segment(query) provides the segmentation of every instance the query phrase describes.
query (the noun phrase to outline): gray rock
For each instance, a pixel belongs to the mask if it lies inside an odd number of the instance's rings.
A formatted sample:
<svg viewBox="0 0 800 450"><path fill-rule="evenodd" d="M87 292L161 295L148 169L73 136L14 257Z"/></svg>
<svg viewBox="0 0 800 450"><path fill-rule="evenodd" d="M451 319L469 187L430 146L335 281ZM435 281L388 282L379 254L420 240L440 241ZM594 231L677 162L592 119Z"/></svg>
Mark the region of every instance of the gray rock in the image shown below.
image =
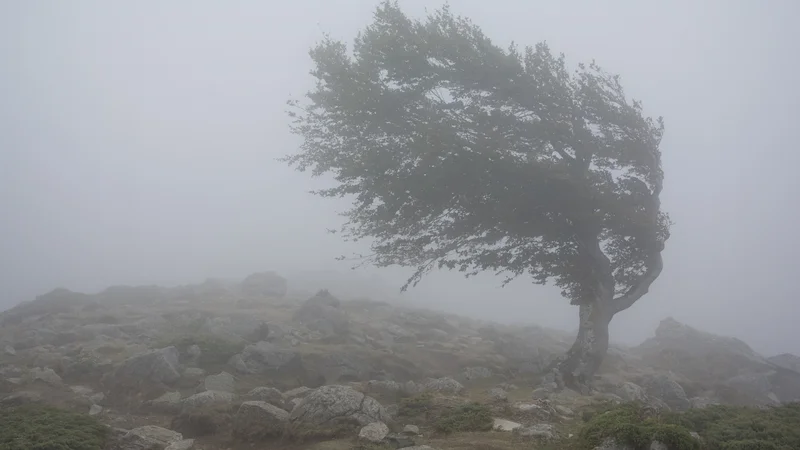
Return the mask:
<svg viewBox="0 0 800 450"><path fill-rule="evenodd" d="M548 399L555 390L544 387L537 387L531 394L531 398L535 400L539 400Z"/></svg>
<svg viewBox="0 0 800 450"><path fill-rule="evenodd" d="M690 408L690 403L682 386L673 379L668 374L657 374L646 379L643 387L647 394L663 401L671 408L678 411L683 411Z"/></svg>
<svg viewBox="0 0 800 450"><path fill-rule="evenodd" d="M189 346L187 350L187 355L190 359L195 361L199 359L202 355L202 351L200 347L198 345L194 344L190 346Z"/></svg>
<svg viewBox="0 0 800 450"><path fill-rule="evenodd" d="M92 416L99 415L103 410L102 406L96 405L97 404L92 404L89 409L89 415Z"/></svg>
<svg viewBox="0 0 800 450"><path fill-rule="evenodd" d="M175 442L167 446L164 450L191 450L194 446L194 439L183 439L183 440Z"/></svg>
<svg viewBox="0 0 800 450"><path fill-rule="evenodd" d="M262 374L280 370L299 360L299 355L295 351L280 347L274 344L267 342L262 341L246 346L241 355L241 359L248 373L257 373Z"/></svg>
<svg viewBox="0 0 800 450"><path fill-rule="evenodd" d="M301 387L295 388L287 391L283 393L284 397L288 400L299 398L303 398L313 391L313 389L303 386Z"/></svg>
<svg viewBox="0 0 800 450"><path fill-rule="evenodd" d="M24 405L32 403L39 403L43 400L42 396L38 392L28 391L19 391L11 394L5 397L0 401L0 405L7 407Z"/></svg>
<svg viewBox="0 0 800 450"><path fill-rule="evenodd" d="M495 418L493 421L493 430L499 431L510 432L522 427L522 424L505 419Z"/></svg>
<svg viewBox="0 0 800 450"><path fill-rule="evenodd" d="M261 401L245 401L239 408L233 420L233 434L241 439L249 441L259 440L271 437L276 437L282 434L289 419L289 413L286 411L271 404Z"/></svg>
<svg viewBox="0 0 800 450"><path fill-rule="evenodd" d="M113 377L116 384L128 385L132 383L137 384L141 382L146 382L171 384L180 379L179 362L179 352L176 347L172 346L148 352L140 355L134 356L124 361L115 371Z"/></svg>
<svg viewBox="0 0 800 450"><path fill-rule="evenodd" d="M614 393L625 401L628 402L638 402L647 403L647 396L643 388L636 384L631 382L624 382L615 388Z"/></svg>
<svg viewBox="0 0 800 450"><path fill-rule="evenodd" d="M653 440L649 446L649 450L669 450L669 448L666 444L656 440Z"/></svg>
<svg viewBox="0 0 800 450"><path fill-rule="evenodd" d="M573 417L575 413L572 409L562 405L555 405L554 408L557 413L564 417Z"/></svg>
<svg viewBox="0 0 800 450"><path fill-rule="evenodd" d="M389 380L371 380L366 383L366 388L367 392L385 396L391 396L397 394L401 390L401 386L397 382Z"/></svg>
<svg viewBox="0 0 800 450"><path fill-rule="evenodd" d="M493 375L491 370L487 368L483 367L469 367L464 370L463 375L464 379L471 381L472 380L477 380L482 379L489 378Z"/></svg>
<svg viewBox="0 0 800 450"><path fill-rule="evenodd" d="M492 388L488 390L489 397L494 401L504 401L508 399L508 393L504 389L500 388Z"/></svg>
<svg viewBox="0 0 800 450"><path fill-rule="evenodd" d="M362 427L358 435L359 439L362 440L374 443L378 443L384 440L384 438L389 434L389 429L387 425L381 422L374 422Z"/></svg>
<svg viewBox="0 0 800 450"><path fill-rule="evenodd" d="M206 371L204 369L195 367L190 367L185 369L183 373L183 377L194 380L202 378L206 375Z"/></svg>
<svg viewBox="0 0 800 450"><path fill-rule="evenodd" d="M410 425L406 425L403 429L403 433L405 434L412 435L418 435L420 434L420 430L418 426L409 424Z"/></svg>
<svg viewBox="0 0 800 450"><path fill-rule="evenodd" d="M314 296L307 300L295 313L293 317L294 321L304 324L308 329L318 332L324 337L343 336L348 333L350 322L347 313L339 307L340 302L327 291L324 290L319 292Z"/></svg>
<svg viewBox="0 0 800 450"><path fill-rule="evenodd" d="M619 444L615 439L611 438L607 438L607 439L603 441L600 445L595 447L593 450L635 450L633 447L626 445Z"/></svg>
<svg viewBox="0 0 800 450"><path fill-rule="evenodd" d="M250 370L247 365L244 361L241 354L236 354L231 357L228 362L228 365L232 367L239 373L246 374L250 373Z"/></svg>
<svg viewBox="0 0 800 450"><path fill-rule="evenodd" d="M244 295L255 297L266 297L283 298L287 292L287 280L274 272L266 272L254 273L246 277L242 282L240 287L241 291Z"/></svg>
<svg viewBox="0 0 800 450"><path fill-rule="evenodd" d="M63 383L61 378L53 369L47 368L41 369L43 368L35 367L30 372L30 377L32 381L41 381L49 385L54 386L59 386Z"/></svg>
<svg viewBox="0 0 800 450"><path fill-rule="evenodd" d="M282 408L286 407L286 399L280 391L271 387L256 387L246 394L247 399L255 401L262 401L273 405Z"/></svg>
<svg viewBox="0 0 800 450"><path fill-rule="evenodd" d="M172 392L168 392L155 399L146 402L146 405L154 410L170 413L178 412L181 408L181 403L182 397L180 392L176 391Z"/></svg>
<svg viewBox="0 0 800 450"><path fill-rule="evenodd" d="M177 432L156 426L148 425L133 429L129 431L121 437L117 447L120 450L161 450L172 444L183 440L182 434Z"/></svg>
<svg viewBox="0 0 800 450"><path fill-rule="evenodd" d="M442 377L444 378L430 379L425 383L424 388L426 391L437 392L445 394L459 394L463 392L465 388L461 383L449 377Z"/></svg>
<svg viewBox="0 0 800 450"><path fill-rule="evenodd" d="M234 376L226 372L222 372L215 375L210 375L205 378L203 385L205 390L209 391L213 391L233 393L235 389L235 380Z"/></svg>
<svg viewBox="0 0 800 450"><path fill-rule="evenodd" d="M205 391L193 395L181 401L181 406L183 410L211 405L225 405L233 403L235 399L235 395L229 392L209 391Z"/></svg>
<svg viewBox="0 0 800 450"><path fill-rule="evenodd" d="M4 350L5 354L11 356L15 356L17 353L13 346L9 345L4 346Z"/></svg>
<svg viewBox="0 0 800 450"><path fill-rule="evenodd" d="M529 437L547 440L552 440L555 436L555 430L552 424L540 423L529 427L524 427L515 429L515 433L521 436L525 437Z"/></svg>
<svg viewBox="0 0 800 450"><path fill-rule="evenodd" d="M374 399L350 387L338 385L331 385L318 388L306 396L292 411L290 419L292 423L320 426L338 419L350 419L363 426L373 422L387 422L389 417L384 408Z"/></svg>

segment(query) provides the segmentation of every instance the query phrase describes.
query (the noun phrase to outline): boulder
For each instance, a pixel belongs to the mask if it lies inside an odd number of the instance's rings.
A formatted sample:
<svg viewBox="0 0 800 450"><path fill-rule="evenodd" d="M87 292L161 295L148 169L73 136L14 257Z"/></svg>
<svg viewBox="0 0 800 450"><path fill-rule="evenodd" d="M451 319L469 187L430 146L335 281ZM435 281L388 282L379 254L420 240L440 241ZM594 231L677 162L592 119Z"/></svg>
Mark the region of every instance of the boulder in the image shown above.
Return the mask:
<svg viewBox="0 0 800 450"><path fill-rule="evenodd" d="M183 410L192 409L214 405L227 405L232 404L236 397L234 394L228 392L210 391L203 391L205 392L198 393L186 398L181 401L181 406Z"/></svg>
<svg viewBox="0 0 800 450"><path fill-rule="evenodd" d="M436 392L446 394L452 394L457 395L463 392L465 388L462 384L450 377L443 377L436 379L430 379L425 383L424 388L427 391Z"/></svg>
<svg viewBox="0 0 800 450"><path fill-rule="evenodd" d="M233 434L237 439L250 442L273 438L281 436L289 419L289 413L281 408L263 401L245 401L239 408L233 420Z"/></svg>
<svg viewBox="0 0 800 450"><path fill-rule="evenodd" d="M374 422L390 422L389 416L381 404L374 399L348 386L334 385L328 385L316 389L301 400L291 413L290 420L293 426L298 428L311 429L321 433L336 431L344 427L352 427L365 426Z"/></svg>
<svg viewBox="0 0 800 450"><path fill-rule="evenodd" d="M265 374L266 373L275 372L292 367L296 364L302 364L298 353L290 349L280 347L275 344L263 341L246 346L239 357L241 363L241 367L237 366L237 370L244 369L249 373ZM234 363L238 364L239 360Z"/></svg>
<svg viewBox="0 0 800 450"><path fill-rule="evenodd" d="M163 450L168 446L172 444L183 440L182 434L177 432L156 426L148 425L130 430L120 438L115 450Z"/></svg>
<svg viewBox="0 0 800 450"><path fill-rule="evenodd" d="M126 385L133 383L139 383L143 382L171 384L180 379L179 352L176 347L171 346L131 357L124 361L113 373L113 382L117 384Z"/></svg>
<svg viewBox="0 0 800 450"><path fill-rule="evenodd" d="M168 392L155 399L146 402L147 407L156 411L168 413L174 413L180 411L182 405L181 404L182 397L180 392L175 391L173 392Z"/></svg>
<svg viewBox="0 0 800 450"><path fill-rule="evenodd" d="M625 401L628 402L640 402L644 403L647 401L647 397L643 388L634 383L626 381L617 386L614 393Z"/></svg>
<svg viewBox="0 0 800 450"><path fill-rule="evenodd" d="M463 377L466 381L478 380L492 377L492 371L485 367L469 367L464 370Z"/></svg>
<svg viewBox="0 0 800 450"><path fill-rule="evenodd" d="M266 272L254 273L246 277L242 282L240 286L242 294L252 297L266 297L283 298L287 292L287 280L274 272Z"/></svg>
<svg viewBox="0 0 800 450"><path fill-rule="evenodd" d="M235 388L235 377L232 375L224 371L215 375L210 375L205 378L203 385L204 390L233 393Z"/></svg>
<svg viewBox="0 0 800 450"><path fill-rule="evenodd" d="M286 407L286 399L280 391L271 387L257 387L246 393L246 398L253 401L262 401L273 405L282 408Z"/></svg>
<svg viewBox="0 0 800 450"><path fill-rule="evenodd" d="M31 381L40 381L52 386L59 386L63 383L61 378L53 369L47 368L41 369L43 368L36 367L31 370L29 374Z"/></svg>
<svg viewBox="0 0 800 450"><path fill-rule="evenodd" d="M349 330L350 321L346 312L340 308L340 301L334 297L326 290L321 290L316 294L305 302L295 313L293 317L294 321L304 324L309 329L321 333L323 337L328 338L336 336L343 336L347 334Z"/></svg>
<svg viewBox="0 0 800 450"><path fill-rule="evenodd" d="M661 373L646 377L643 386L648 395L661 400L673 410L682 411L689 409L691 405L682 386L668 374Z"/></svg>
<svg viewBox="0 0 800 450"><path fill-rule="evenodd" d="M495 387L497 388L492 388L487 391L487 393L492 401L506 401L508 398L508 394L503 388Z"/></svg>
<svg viewBox="0 0 800 450"><path fill-rule="evenodd" d="M358 435L358 438L363 441L374 443L379 443L384 440L389 433L389 429L387 425L381 422L374 422L362 427Z"/></svg>

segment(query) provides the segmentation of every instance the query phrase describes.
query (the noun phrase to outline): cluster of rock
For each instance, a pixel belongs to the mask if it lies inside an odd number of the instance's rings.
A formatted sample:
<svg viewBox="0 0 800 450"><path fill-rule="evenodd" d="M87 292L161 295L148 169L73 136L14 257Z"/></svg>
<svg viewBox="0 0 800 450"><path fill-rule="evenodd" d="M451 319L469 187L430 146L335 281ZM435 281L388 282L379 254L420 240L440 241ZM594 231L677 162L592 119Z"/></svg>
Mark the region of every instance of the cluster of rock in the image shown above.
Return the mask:
<svg viewBox="0 0 800 450"><path fill-rule="evenodd" d="M166 289L157 287L114 287L93 296L60 289L0 314L0 407L63 398L72 406L109 421L137 410L171 417L170 430L152 425L114 429L120 450L144 448L191 449L194 440L223 429L239 441L264 441L289 434L332 436L344 433L351 438L411 449L422 424L397 422L398 399L427 392L459 403L467 394L467 387L481 386L481 395L496 411L495 428L535 439L557 439L553 423L574 418L578 394L563 390L558 372L543 372L572 344L570 335L533 326L519 327L497 325L428 311L404 309L372 301L342 302L324 289L302 302L286 300L287 281L272 272L253 274L237 285L211 280L200 285ZM634 348L612 347L594 386L593 399L618 402L641 402L656 408L680 411L718 403L773 404L800 399L800 358L787 354L765 359L738 340L703 333L669 318L659 325L653 338ZM539 380L525 400L519 400L519 388L507 381Z"/></svg>

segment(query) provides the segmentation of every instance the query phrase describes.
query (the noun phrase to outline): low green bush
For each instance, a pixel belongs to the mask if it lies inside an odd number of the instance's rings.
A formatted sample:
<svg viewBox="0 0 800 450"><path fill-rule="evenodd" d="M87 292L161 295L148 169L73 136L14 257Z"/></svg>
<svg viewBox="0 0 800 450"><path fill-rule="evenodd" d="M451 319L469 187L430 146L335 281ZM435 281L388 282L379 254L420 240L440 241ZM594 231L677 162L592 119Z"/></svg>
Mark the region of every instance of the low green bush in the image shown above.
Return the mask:
<svg viewBox="0 0 800 450"><path fill-rule="evenodd" d="M470 403L443 412L434 424L434 429L438 432L447 434L455 432L463 432L488 431L492 429L494 422L490 408L486 405L475 403Z"/></svg>
<svg viewBox="0 0 800 450"><path fill-rule="evenodd" d="M653 439L663 442L672 450L800 450L800 402L775 407L763 408L719 405L701 409L693 409L685 412L656 414L639 404L626 404L610 408L593 416L581 431L579 437L581 449L592 449L608 438L614 438L617 442L628 445L635 449L647 449ZM690 432L696 432L700 436L699 440L691 436Z"/></svg>
<svg viewBox="0 0 800 450"><path fill-rule="evenodd" d="M426 392L401 399L398 405L398 416L408 418L421 416L426 414L433 406L434 402L434 396L430 393Z"/></svg>
<svg viewBox="0 0 800 450"><path fill-rule="evenodd" d="M105 448L110 433L108 428L100 423L93 417L86 415L40 405L27 405L18 407L0 410L0 449L5 450L101 450Z"/></svg>

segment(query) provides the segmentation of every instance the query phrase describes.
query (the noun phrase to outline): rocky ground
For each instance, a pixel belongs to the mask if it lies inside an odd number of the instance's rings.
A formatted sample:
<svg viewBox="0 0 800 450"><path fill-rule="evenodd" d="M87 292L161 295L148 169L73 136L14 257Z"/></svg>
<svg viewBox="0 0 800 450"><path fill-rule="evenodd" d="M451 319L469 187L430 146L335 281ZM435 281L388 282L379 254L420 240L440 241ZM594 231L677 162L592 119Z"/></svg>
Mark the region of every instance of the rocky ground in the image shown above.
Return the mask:
<svg viewBox="0 0 800 450"><path fill-rule="evenodd" d="M615 403L638 402L656 411L685 411L720 404L765 406L800 400L800 357L785 354L765 359L739 340L706 334L670 319L663 320L654 337L633 348L613 347L588 396L557 388L556 375L545 369L573 343L569 334L536 326L512 327L424 310L407 309L366 299L340 300L325 290L303 298L287 296L287 281L272 273L260 273L234 284L212 281L186 287L113 287L93 296L59 289L0 314L0 410L41 403L93 416L113 430L110 447L117 450L297 448L320 449L425 448L448 449L577 448L570 444L591 411Z"/></svg>

